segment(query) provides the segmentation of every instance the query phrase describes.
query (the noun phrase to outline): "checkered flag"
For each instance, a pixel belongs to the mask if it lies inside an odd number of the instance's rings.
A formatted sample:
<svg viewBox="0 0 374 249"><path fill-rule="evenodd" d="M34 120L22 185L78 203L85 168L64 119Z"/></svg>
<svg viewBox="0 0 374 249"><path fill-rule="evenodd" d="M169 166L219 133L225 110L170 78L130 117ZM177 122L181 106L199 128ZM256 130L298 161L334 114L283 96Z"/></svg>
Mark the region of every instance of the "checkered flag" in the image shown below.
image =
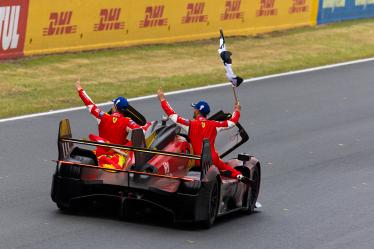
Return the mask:
<svg viewBox="0 0 374 249"><path fill-rule="evenodd" d="M222 60L225 67L226 72L226 76L228 80L232 83L234 87L238 87L243 81L244 80L240 77L234 74L233 70L232 69L232 61L231 57L232 53L231 52L226 50L225 41L225 40L222 29L220 31L220 45L218 51L219 54Z"/></svg>

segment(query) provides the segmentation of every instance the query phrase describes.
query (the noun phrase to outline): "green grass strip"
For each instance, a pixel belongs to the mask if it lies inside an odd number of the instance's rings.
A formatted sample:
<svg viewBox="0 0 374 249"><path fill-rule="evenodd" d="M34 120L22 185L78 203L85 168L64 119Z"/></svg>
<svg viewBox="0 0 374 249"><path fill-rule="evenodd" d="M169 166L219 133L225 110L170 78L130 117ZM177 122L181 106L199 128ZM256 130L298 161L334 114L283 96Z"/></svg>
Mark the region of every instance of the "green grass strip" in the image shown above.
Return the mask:
<svg viewBox="0 0 374 249"><path fill-rule="evenodd" d="M183 43L131 47L119 49L43 56L33 57L1 62L0 67L1 76L0 81L0 118L59 109L83 105L75 91L74 84L77 79L81 78L82 85L97 103L108 101L119 95L123 95L129 98L143 95L154 94L159 86L163 87L165 91L190 88L212 84L219 82L226 82L224 70L217 52L219 35L217 30L217 39ZM248 78L324 65L370 57L374 57L374 19L352 21L314 27L309 27L248 37L230 37L226 38L229 50L233 52L233 66L236 73L244 78Z"/></svg>

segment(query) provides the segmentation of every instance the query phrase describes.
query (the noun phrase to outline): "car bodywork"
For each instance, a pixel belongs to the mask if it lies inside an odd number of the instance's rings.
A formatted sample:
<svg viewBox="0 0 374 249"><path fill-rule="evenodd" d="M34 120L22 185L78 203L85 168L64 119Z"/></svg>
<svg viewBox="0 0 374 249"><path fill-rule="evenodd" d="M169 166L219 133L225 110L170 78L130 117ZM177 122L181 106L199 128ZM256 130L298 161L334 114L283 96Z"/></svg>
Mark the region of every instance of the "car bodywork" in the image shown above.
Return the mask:
<svg viewBox="0 0 374 249"><path fill-rule="evenodd" d="M139 205L169 213L175 222L199 222L210 228L216 217L240 210L250 213L254 210L259 191L261 174L260 163L255 157L245 154L241 154L236 158L231 159L226 162L251 179L251 183L244 183L230 177L221 172L212 164L209 140L204 140L202 155L198 156L190 154L191 148L186 135L181 133L179 127L165 124L155 125L146 140L142 129L132 131L131 139L133 143L132 147L80 140L72 138L69 120L60 121L58 140L58 160L53 178L51 194L52 199L60 209L70 209L83 207L82 202L111 202L119 206L121 215L129 216L128 209L131 205ZM90 150L77 146L77 144L115 148L127 151L128 158L123 170L111 170L99 167L95 154ZM243 128L238 123L232 144L226 143L230 147L220 154L225 155L249 139ZM214 119L219 120L222 115L217 115Z"/></svg>

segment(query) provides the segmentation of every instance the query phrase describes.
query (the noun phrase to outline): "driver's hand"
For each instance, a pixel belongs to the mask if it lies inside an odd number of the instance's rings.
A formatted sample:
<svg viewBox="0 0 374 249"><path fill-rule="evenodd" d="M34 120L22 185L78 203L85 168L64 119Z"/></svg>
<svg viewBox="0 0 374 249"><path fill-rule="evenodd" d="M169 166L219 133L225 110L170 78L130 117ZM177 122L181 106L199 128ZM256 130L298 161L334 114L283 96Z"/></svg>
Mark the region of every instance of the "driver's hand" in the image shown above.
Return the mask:
<svg viewBox="0 0 374 249"><path fill-rule="evenodd" d="M241 105L238 103L237 103L234 108L235 111L241 111Z"/></svg>
<svg viewBox="0 0 374 249"><path fill-rule="evenodd" d="M251 181L248 177L244 176L241 174L237 176L237 179L241 182L246 183L244 184L249 184Z"/></svg>
<svg viewBox="0 0 374 249"><path fill-rule="evenodd" d="M166 100L165 99L164 93L162 89L162 88L160 88L157 90L157 94L160 101Z"/></svg>
<svg viewBox="0 0 374 249"><path fill-rule="evenodd" d="M75 84L77 91L80 91L82 88L80 84L80 79L78 79Z"/></svg>

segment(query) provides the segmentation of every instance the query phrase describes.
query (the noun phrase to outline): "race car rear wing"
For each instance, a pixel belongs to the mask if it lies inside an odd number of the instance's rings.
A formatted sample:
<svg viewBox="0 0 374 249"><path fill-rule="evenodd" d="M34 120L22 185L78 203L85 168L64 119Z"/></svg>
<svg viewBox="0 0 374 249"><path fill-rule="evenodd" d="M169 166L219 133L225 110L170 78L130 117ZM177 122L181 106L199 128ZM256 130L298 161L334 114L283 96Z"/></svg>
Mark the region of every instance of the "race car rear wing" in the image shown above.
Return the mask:
<svg viewBox="0 0 374 249"><path fill-rule="evenodd" d="M104 147L108 148L119 149L125 150L134 151L135 155L135 164L141 164L145 163L145 154L151 154L183 158L195 160L199 160L201 167L201 179L203 179L212 164L211 151L211 147L208 139L204 140L203 143L202 156L178 153L164 151L144 148L145 143L144 139L144 135L141 129L137 129L133 130L132 137L135 142L134 143L135 146L125 146L117 144L113 144L98 142L82 140L72 138L72 135L69 120L65 119L60 122L58 140L58 148L59 152L58 161L66 163L63 160L68 157L74 148L74 144L80 144L84 145ZM81 164L75 164L83 167L87 165ZM95 167L94 165L89 167Z"/></svg>
<svg viewBox="0 0 374 249"><path fill-rule="evenodd" d="M154 154L166 156L179 157L196 160L201 160L201 157L196 155L191 155L178 153L163 151L149 149L136 147L125 146L117 144L113 144L97 142L81 140L72 138L60 138L59 141L63 143L70 143L79 144L109 148L127 150L137 152L141 152Z"/></svg>
<svg viewBox="0 0 374 249"><path fill-rule="evenodd" d="M66 156L70 155L71 151L73 150L74 146L72 142L61 142L61 139L71 139L72 137L72 135L69 120L67 119L65 119L60 121L58 139L57 143L58 145L58 160L63 160L67 157Z"/></svg>

